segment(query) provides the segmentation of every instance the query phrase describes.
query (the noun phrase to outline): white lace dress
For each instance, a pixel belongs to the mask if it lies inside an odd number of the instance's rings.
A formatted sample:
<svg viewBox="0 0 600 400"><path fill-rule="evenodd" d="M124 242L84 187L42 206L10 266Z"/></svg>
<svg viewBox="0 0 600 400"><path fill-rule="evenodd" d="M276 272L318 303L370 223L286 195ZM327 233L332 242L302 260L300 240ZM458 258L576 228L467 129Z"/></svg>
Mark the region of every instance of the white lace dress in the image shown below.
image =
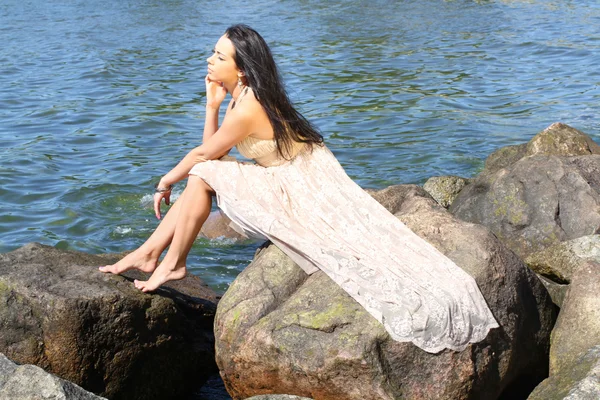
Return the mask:
<svg viewBox="0 0 600 400"><path fill-rule="evenodd" d="M236 229L251 237L268 238L309 274L322 270L383 325L394 340L413 343L426 351L436 353L446 348L461 351L469 344L483 340L490 329L498 326L473 278L434 247L413 232L349 178L335 157L326 146L314 146L312 153L301 143L295 147L296 156L290 162L277 157L274 141L249 137L236 146L240 153L256 162L213 160L196 164L189 173L202 178L215 190L218 206L233 222Z"/></svg>

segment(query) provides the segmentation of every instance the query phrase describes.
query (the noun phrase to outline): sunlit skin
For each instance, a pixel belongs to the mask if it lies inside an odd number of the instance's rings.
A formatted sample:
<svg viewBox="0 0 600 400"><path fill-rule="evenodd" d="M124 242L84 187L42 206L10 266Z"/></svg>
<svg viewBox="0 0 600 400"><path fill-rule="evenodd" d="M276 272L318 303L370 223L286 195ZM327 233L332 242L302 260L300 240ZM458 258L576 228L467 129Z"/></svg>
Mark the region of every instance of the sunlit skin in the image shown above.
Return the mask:
<svg viewBox="0 0 600 400"><path fill-rule="evenodd" d="M188 177L186 188L175 203L168 211L157 228L144 244L115 264L99 267L100 271L116 274L122 273L130 269L137 269L147 273L153 272L148 281L134 280L135 287L145 292L153 291L166 282L184 278L186 274L186 259L193 243L210 212L214 190L200 177L187 174L195 164L202 161L217 159L228 153L231 148L248 136L266 139L273 139L273 130L264 110L254 95L253 91L250 87L233 109L232 106L244 88L238 87L238 77L246 86L247 82L243 73L234 62L235 48L233 44L226 36L222 36L216 44L212 55L207 59L208 67L205 79L206 93L206 116L202 145L193 149L170 171L159 181L158 188L164 188ZM164 200L165 204L170 205L170 192L154 194L154 209L157 219L161 219L160 204ZM218 121L219 110L228 92L233 96L220 127ZM160 256L167 247L169 248L162 262L158 262Z"/></svg>

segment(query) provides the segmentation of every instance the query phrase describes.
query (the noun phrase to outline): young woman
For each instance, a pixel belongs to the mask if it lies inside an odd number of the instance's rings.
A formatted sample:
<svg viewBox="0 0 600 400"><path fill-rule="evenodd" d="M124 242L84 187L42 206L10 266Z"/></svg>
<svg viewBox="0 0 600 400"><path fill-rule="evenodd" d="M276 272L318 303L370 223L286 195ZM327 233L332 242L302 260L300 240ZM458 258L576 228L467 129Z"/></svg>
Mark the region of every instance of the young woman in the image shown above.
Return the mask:
<svg viewBox="0 0 600 400"><path fill-rule="evenodd" d="M245 25L236 25L229 28L216 44L213 54L208 58L208 73L205 79L207 98L203 144L192 150L157 183L154 199L155 214L160 219L160 201L169 204L172 185L188 177L187 186L150 238L139 248L114 265L100 267L100 271L118 274L132 268L153 273L148 281L134 281L135 287L145 292L154 290L169 280L182 279L186 273L186 258L194 240L210 212L212 196L216 196L219 207L233 221L233 225L247 235L269 239L309 274L322 270L383 324L395 340L412 342L427 351L436 352L446 348L462 350L470 343L482 340L490 329L498 326L474 280L440 252L409 229L348 177L317 131L292 105L286 94L269 47L257 32ZM220 160L234 146L255 164ZM218 125L218 111L228 92L232 97L222 124ZM168 246L168 251L159 265L158 258Z"/></svg>

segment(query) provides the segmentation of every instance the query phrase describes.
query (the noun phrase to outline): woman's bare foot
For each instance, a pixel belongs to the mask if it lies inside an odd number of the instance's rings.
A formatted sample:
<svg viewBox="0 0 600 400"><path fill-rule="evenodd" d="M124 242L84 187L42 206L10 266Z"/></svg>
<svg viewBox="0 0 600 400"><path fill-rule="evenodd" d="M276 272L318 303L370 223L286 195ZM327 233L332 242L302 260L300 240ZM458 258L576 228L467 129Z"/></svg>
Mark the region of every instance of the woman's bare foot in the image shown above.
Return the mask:
<svg viewBox="0 0 600 400"><path fill-rule="evenodd" d="M175 265L175 267L170 267L163 261L156 269L148 281L144 281L134 280L135 287L145 292L153 291L163 284L169 281L183 279L186 275L186 268L185 264Z"/></svg>
<svg viewBox="0 0 600 400"><path fill-rule="evenodd" d="M115 274L120 274L131 269L136 269L148 273L153 272L157 267L158 261L158 257L154 257L148 254L145 254L138 249L137 249L113 265L108 265L99 267L100 272L109 272Z"/></svg>

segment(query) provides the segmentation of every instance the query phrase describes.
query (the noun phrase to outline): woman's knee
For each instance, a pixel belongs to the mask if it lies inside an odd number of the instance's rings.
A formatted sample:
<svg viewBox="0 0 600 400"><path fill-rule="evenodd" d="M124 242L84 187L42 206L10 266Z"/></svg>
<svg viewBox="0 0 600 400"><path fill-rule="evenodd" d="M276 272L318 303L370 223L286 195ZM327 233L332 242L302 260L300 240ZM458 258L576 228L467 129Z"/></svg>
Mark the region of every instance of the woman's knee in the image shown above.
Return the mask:
<svg viewBox="0 0 600 400"><path fill-rule="evenodd" d="M192 185L193 186L198 187L206 191L212 195L216 194L215 193L214 189L203 179L200 177L196 175L189 175L188 180L188 186Z"/></svg>

